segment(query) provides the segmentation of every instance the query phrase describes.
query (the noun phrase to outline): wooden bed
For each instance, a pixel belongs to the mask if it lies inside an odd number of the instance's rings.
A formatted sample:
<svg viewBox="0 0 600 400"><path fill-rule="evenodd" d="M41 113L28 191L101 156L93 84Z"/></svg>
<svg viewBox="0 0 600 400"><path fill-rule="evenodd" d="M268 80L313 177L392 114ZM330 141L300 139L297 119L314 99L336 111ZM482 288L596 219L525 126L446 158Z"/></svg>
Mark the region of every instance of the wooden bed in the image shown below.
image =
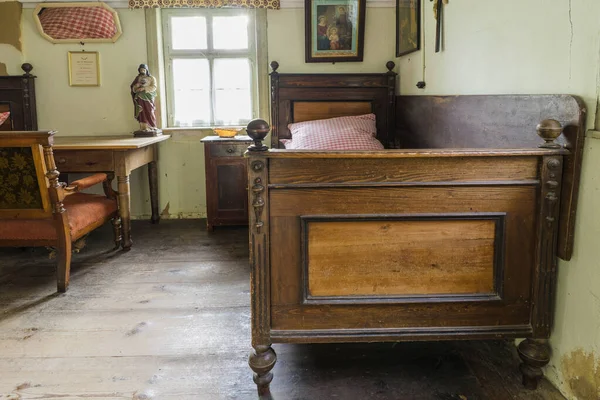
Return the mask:
<svg viewBox="0 0 600 400"><path fill-rule="evenodd" d="M261 143L271 128L262 120L251 121L247 130L255 142L248 150L249 176L252 325L252 348L249 363L260 395L268 395L276 358L272 343L362 342L467 339L528 338L519 345L524 385L534 389L549 358L548 339L552 326L558 255L570 259L583 140L585 112L580 101L572 96L513 96L397 97L395 67L390 61L384 74L279 74L275 62L271 76L272 122L270 151ZM280 139L289 138L288 123L357 114L371 111L377 115L377 136L389 151L310 151L281 149Z"/></svg>

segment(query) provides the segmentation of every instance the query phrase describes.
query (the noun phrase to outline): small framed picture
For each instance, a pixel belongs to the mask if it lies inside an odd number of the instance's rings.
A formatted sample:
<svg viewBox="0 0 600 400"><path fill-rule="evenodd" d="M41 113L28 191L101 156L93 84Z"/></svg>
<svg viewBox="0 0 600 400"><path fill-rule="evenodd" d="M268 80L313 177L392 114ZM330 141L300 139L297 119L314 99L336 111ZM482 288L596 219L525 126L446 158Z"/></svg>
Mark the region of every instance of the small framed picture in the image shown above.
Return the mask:
<svg viewBox="0 0 600 400"><path fill-rule="evenodd" d="M366 0L305 0L305 46L307 63L322 62L336 62L363 61Z"/></svg>
<svg viewBox="0 0 600 400"><path fill-rule="evenodd" d="M68 52L68 60L69 82L69 86L100 86L100 79L99 56L99 52L90 52L87 51L83 52Z"/></svg>
<svg viewBox="0 0 600 400"><path fill-rule="evenodd" d="M420 50L421 23L421 0L396 0L396 56L399 57Z"/></svg>

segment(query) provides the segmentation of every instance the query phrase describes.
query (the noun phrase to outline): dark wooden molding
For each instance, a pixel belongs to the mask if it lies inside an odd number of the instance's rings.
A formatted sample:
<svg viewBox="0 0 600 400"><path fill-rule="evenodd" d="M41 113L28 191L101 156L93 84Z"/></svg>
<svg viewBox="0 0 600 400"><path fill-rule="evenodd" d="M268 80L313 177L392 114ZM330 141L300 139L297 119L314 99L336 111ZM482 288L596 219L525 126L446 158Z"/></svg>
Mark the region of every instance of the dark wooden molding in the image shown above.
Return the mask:
<svg viewBox="0 0 600 400"><path fill-rule="evenodd" d="M557 265L558 262L555 253L558 240L558 230L563 162L562 156L543 157L540 168L540 175L543 183L540 192L540 202L538 220L536 254L535 285L533 289L533 301L532 323L535 338L549 338L554 318L554 304L556 293Z"/></svg>
<svg viewBox="0 0 600 400"><path fill-rule="evenodd" d="M461 182L452 181L436 182L380 182L348 183L328 183L302 184L298 183L282 184L277 183L273 184L269 184L269 188L275 189L298 188L342 188L365 187L457 187L455 186L468 187L495 186L537 186L541 183L537 180L516 180L512 181L483 181Z"/></svg>
<svg viewBox="0 0 600 400"><path fill-rule="evenodd" d="M514 326L489 326L449 327L436 327L418 328L414 327L390 329L353 329L307 330L271 330L271 337L274 343L324 343L347 342L372 342L430 340L495 339L499 337L508 338L521 338L531 336L532 329L530 325L516 325Z"/></svg>

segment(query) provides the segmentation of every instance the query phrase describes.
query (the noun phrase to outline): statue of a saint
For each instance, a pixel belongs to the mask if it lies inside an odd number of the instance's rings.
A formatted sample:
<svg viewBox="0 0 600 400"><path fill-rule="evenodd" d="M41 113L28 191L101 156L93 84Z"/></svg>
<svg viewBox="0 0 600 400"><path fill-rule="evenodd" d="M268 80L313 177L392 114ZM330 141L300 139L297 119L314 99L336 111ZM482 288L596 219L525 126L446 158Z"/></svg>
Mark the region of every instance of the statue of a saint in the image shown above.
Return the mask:
<svg viewBox="0 0 600 400"><path fill-rule="evenodd" d="M146 64L141 64L138 68L138 75L130 86L132 99L134 104L134 115L140 125L140 130L134 132L134 136L156 136L162 134L161 130L157 128L154 100L156 96L157 86L156 79L150 73Z"/></svg>

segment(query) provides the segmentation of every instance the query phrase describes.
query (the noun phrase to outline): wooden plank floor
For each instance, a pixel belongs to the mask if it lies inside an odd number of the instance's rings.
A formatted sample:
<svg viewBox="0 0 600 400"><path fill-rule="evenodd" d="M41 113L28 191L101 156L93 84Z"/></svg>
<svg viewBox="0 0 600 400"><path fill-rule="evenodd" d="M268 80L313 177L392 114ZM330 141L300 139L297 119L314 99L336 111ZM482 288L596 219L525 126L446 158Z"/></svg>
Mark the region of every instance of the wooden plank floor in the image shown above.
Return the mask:
<svg viewBox="0 0 600 400"><path fill-rule="evenodd" d="M256 399L255 388L247 361L250 341L249 280L247 230L239 228L219 229L207 235L202 221L163 221L158 226L137 220L133 225L134 247L129 253L111 251L112 239L110 227L106 226L93 233L81 253L74 256L71 286L66 294L55 295L54 261L49 260L44 249L0 249L0 399L178 399ZM275 345L278 357L272 388L275 400L375 399L380 400L456 400L497 399L557 400L564 398L545 380L536 393L522 389L514 347L506 342L446 342L440 343L365 344L353 345Z"/></svg>

